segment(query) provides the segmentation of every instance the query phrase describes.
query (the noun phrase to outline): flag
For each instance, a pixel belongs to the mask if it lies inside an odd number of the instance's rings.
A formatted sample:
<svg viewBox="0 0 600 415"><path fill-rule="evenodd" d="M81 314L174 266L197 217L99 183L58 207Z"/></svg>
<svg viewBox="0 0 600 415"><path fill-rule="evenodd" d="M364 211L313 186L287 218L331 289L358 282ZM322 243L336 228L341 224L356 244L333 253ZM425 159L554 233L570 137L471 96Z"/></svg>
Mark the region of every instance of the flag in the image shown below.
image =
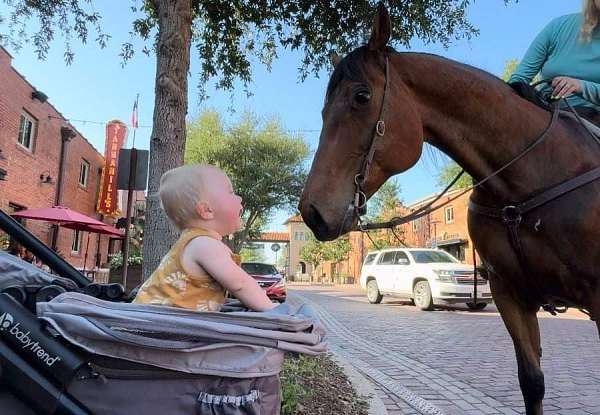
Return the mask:
<svg viewBox="0 0 600 415"><path fill-rule="evenodd" d="M138 119L137 115L138 109L138 96L135 101L134 103L132 112L131 117L131 127L134 129L138 128Z"/></svg>

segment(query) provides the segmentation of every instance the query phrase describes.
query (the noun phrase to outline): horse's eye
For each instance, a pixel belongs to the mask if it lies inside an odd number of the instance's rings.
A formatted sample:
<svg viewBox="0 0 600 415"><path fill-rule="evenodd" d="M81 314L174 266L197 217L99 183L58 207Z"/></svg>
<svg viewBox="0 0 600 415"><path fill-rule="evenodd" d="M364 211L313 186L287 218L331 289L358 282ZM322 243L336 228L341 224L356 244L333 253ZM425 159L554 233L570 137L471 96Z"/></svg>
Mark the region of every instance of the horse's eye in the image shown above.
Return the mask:
<svg viewBox="0 0 600 415"><path fill-rule="evenodd" d="M357 92L356 91L354 98L357 103L362 105L368 103L371 97L371 95L369 91L365 90L361 90Z"/></svg>

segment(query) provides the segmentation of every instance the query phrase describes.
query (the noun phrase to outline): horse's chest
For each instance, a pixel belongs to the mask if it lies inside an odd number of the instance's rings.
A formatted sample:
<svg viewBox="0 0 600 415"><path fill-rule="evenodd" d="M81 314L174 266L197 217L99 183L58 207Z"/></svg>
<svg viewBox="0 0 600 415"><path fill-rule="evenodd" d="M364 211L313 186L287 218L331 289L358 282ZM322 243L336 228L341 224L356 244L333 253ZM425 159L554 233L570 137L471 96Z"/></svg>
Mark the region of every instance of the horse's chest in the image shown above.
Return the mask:
<svg viewBox="0 0 600 415"><path fill-rule="evenodd" d="M491 274L500 279L525 299L537 298L541 303L567 303L571 305L583 305L589 303L590 296L596 289L598 275L592 271L596 266L593 257L579 254L584 251L579 240L571 238L565 230L550 227L540 218L533 216L522 223L517 233L511 231L505 224L486 221L475 221L474 225L470 224L471 232L476 247Z"/></svg>

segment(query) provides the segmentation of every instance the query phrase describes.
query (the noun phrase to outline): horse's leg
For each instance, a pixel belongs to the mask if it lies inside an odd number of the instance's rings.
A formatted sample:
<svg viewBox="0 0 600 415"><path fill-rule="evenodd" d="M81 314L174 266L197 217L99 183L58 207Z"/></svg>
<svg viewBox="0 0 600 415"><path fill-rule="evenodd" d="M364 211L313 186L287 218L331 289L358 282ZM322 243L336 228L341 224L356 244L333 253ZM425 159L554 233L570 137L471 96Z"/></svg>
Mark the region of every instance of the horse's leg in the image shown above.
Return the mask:
<svg viewBox="0 0 600 415"><path fill-rule="evenodd" d="M525 404L527 415L538 415L543 414L542 401L545 392L544 377L540 364L541 350L539 326L536 314L539 307L528 306L517 299L513 296L513 291L497 276L493 275L489 278L494 299L514 344L517 360L519 381Z"/></svg>

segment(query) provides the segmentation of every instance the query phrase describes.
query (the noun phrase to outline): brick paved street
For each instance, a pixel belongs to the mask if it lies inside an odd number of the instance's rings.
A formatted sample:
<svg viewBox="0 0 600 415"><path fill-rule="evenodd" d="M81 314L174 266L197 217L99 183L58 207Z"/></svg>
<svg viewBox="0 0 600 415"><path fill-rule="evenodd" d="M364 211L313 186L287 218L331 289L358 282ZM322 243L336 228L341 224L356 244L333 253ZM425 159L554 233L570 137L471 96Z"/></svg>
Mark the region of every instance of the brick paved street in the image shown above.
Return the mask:
<svg viewBox="0 0 600 415"><path fill-rule="evenodd" d="M369 304L361 291L354 288L330 287L294 287L290 288L290 299L309 302L318 311L327 327L330 349L346 358L364 375L373 380L376 389L390 414L514 414L525 413L518 384L513 346L500 317L493 306L481 312L471 313L460 307L425 313L401 301L387 300L378 305ZM594 323L588 320L578 312L571 312L560 317L553 317L546 313L539 313L543 350L542 364L546 380L545 414L600 414L600 344Z"/></svg>

